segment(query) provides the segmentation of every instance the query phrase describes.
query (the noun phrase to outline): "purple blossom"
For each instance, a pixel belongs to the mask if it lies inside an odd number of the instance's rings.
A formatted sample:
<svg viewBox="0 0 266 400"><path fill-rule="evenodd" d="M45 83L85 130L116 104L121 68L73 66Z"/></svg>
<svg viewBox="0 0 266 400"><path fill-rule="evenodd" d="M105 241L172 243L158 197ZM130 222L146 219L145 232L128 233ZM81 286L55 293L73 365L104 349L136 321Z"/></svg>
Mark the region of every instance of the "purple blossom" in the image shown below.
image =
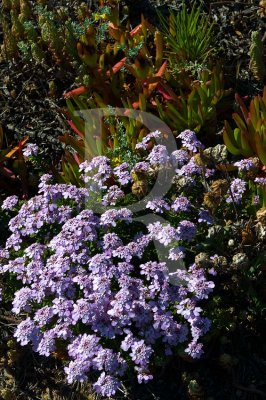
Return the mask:
<svg viewBox="0 0 266 400"><path fill-rule="evenodd" d="M13 210L16 206L18 203L18 197L15 195L14 195L7 197L3 202L1 208L4 210Z"/></svg>
<svg viewBox="0 0 266 400"><path fill-rule="evenodd" d="M162 213L166 210L170 210L170 207L166 201L160 198L155 198L147 202L146 208L148 208L157 213Z"/></svg>
<svg viewBox="0 0 266 400"><path fill-rule="evenodd" d="M78 360L72 361L71 360L68 366L64 368L64 370L67 376L67 380L69 384L73 383L75 381L85 382L88 378L88 373L90 369L91 364L89 361L83 360L82 361L78 359Z"/></svg>
<svg viewBox="0 0 266 400"><path fill-rule="evenodd" d="M254 182L258 184L260 186L266 186L266 178L264 177L259 177L255 178Z"/></svg>
<svg viewBox="0 0 266 400"><path fill-rule="evenodd" d="M197 359L200 358L203 353L203 344L201 343L195 342L197 341L192 341L185 350L185 352L189 354L193 359Z"/></svg>
<svg viewBox="0 0 266 400"><path fill-rule="evenodd" d="M198 340L209 328L210 322L201 316L200 300L206 300L213 289L214 283L207 280L203 270L193 265L185 269L186 243L182 248L177 241L190 241L196 235L196 226L190 221L183 221L180 215L169 214L175 224L167 223L154 213L147 233L144 226L135 235L135 223L132 212L127 207L109 209L99 216L87 207L93 202L93 191L109 189L105 199L108 204L114 204L122 192L117 186L109 187L115 175L121 184L127 184L129 169L125 164L113 172L107 157L96 157L92 161L83 163L80 168L88 188L80 188L65 184L51 184L49 175L42 175L38 195L25 202L9 224L11 234L4 249L0 249L0 273L13 273L22 286L13 296L13 311L20 314L25 319L17 328L15 335L22 346L31 342L35 351L47 357L57 348L58 339L66 346L70 360L65 369L68 382L85 381L90 373L101 374L93 388L102 396L113 396L120 385L127 368L133 368L140 383L152 379L151 369L159 347L165 355L172 355L175 347L184 342L188 343L188 337L192 335L193 343L188 346L188 351L196 357L201 353L201 343L197 348ZM147 172L151 164L161 166L170 160L165 146L155 146L149 163L143 160L132 170ZM173 203L172 208L175 212L190 210L193 218L197 218L192 202L186 196L185 188ZM167 197L150 202L153 211L158 212L171 206ZM189 154L181 149L176 155L176 166L181 167L183 162L189 162ZM159 262L156 253L150 245L152 241L165 254L164 262ZM168 260L176 267L173 273L168 272ZM194 168L192 159L189 168ZM184 268L179 268L181 262Z"/></svg>
<svg viewBox="0 0 266 400"><path fill-rule="evenodd" d="M237 178L233 180L230 185L229 196L226 200L228 203L232 203L233 201L237 204L241 203L242 197L246 189L246 183L244 180Z"/></svg>
<svg viewBox="0 0 266 400"><path fill-rule="evenodd" d="M150 166L148 162L142 161L137 163L136 163L132 169L132 173L137 172L143 173L148 172L148 171L150 168Z"/></svg>
<svg viewBox="0 0 266 400"><path fill-rule="evenodd" d="M177 238L176 229L169 224L167 225L163 225L159 222L155 222L157 223L150 224L148 225L148 229L153 239L157 240L162 244L166 246L172 241Z"/></svg>
<svg viewBox="0 0 266 400"><path fill-rule="evenodd" d="M177 197L172 204L171 208L176 212L184 212L189 210L191 206L191 202L185 197L183 196L179 196L181 197Z"/></svg>
<svg viewBox="0 0 266 400"><path fill-rule="evenodd" d="M28 143L22 151L24 156L27 157L33 156L37 156L38 154L39 148L36 144Z"/></svg>
<svg viewBox="0 0 266 400"><path fill-rule="evenodd" d="M180 222L177 228L177 236L178 240L189 241L191 241L195 236L197 231L196 228L195 224L190 221L186 220L184 220Z"/></svg>
<svg viewBox="0 0 266 400"><path fill-rule="evenodd" d="M48 330L43 333L43 335L38 344L37 350L40 355L43 355L47 357L56 349L55 342L55 335L53 331L54 330Z"/></svg>
<svg viewBox="0 0 266 400"><path fill-rule="evenodd" d="M98 156L93 158L90 162L86 161L80 164L79 169L83 174L82 176L85 183L87 183L92 191L96 191L101 190L106 188L106 182L111 176L113 172L108 158L104 156Z"/></svg>
<svg viewBox="0 0 266 400"><path fill-rule="evenodd" d="M38 335L38 330L35 325L34 321L33 321L28 317L18 325L13 336L17 338L17 341L21 343L21 345L26 345L31 342L35 343L37 341Z"/></svg>
<svg viewBox="0 0 266 400"><path fill-rule="evenodd" d="M210 214L208 210L201 210L198 215L198 222L201 223L205 223L209 225L213 224L214 222L213 218Z"/></svg>
<svg viewBox="0 0 266 400"><path fill-rule="evenodd" d="M142 367L146 368L149 364L149 360L153 352L152 348L149 346L145 345L144 339L139 341L134 341L134 342L131 347L131 351L130 356L134 363Z"/></svg>
<svg viewBox="0 0 266 400"><path fill-rule="evenodd" d="M132 220L132 212L126 208L122 208L118 210L114 209L108 210L100 216L100 224L104 226L111 226L115 227L116 225L116 221L118 220L122 220L127 222L131 222Z"/></svg>
<svg viewBox="0 0 266 400"><path fill-rule="evenodd" d="M181 168L176 170L177 175L182 176L189 177L195 175L201 175L203 171L202 167L196 164L193 158L191 158L188 163L182 166Z"/></svg>
<svg viewBox="0 0 266 400"><path fill-rule="evenodd" d="M164 165L168 163L169 159L169 157L168 152L166 146L162 145L155 145L147 158L152 166L157 166L159 167Z"/></svg>
<svg viewBox="0 0 266 400"><path fill-rule="evenodd" d="M121 385L118 379L112 376L104 374L106 373L104 372L103 371L96 383L94 383L93 387L96 392L102 396L105 396L110 397L114 395L120 386Z"/></svg>
<svg viewBox="0 0 266 400"><path fill-rule="evenodd" d="M115 176L118 180L121 185L124 186L131 182L132 180L131 175L129 171L129 167L128 163L124 163L126 162L123 163L115 168L114 169L114 174Z"/></svg>
<svg viewBox="0 0 266 400"><path fill-rule="evenodd" d="M138 150L147 150L148 145L151 140L154 139L158 139L162 138L162 133L160 131L156 130L156 131L150 133L143 138L141 142L137 143L135 148Z"/></svg>
<svg viewBox="0 0 266 400"><path fill-rule="evenodd" d="M252 160L250 159L244 159L234 163L234 166L237 166L239 171L242 172L246 172L254 168L255 166Z"/></svg>
<svg viewBox="0 0 266 400"><path fill-rule="evenodd" d="M256 205L260 203L260 196L258 195L254 195L253 200L253 204Z"/></svg>
<svg viewBox="0 0 266 400"><path fill-rule="evenodd" d="M118 200L123 198L125 195L123 191L116 185L112 185L108 190L107 194L103 197L102 202L102 204L106 206L109 205L115 205Z"/></svg>
<svg viewBox="0 0 266 400"><path fill-rule="evenodd" d="M168 259L176 261L182 259L185 257L184 247L174 247L169 250L169 254Z"/></svg>
<svg viewBox="0 0 266 400"><path fill-rule="evenodd" d="M172 152L170 156L170 161L174 168L179 168L181 167L188 162L190 158L186 150L176 150Z"/></svg>
<svg viewBox="0 0 266 400"><path fill-rule="evenodd" d="M186 130L184 131L178 135L178 138L180 138L182 142L183 147L195 153L200 149L204 149L204 147L202 143L198 140L196 135L195 132L188 130Z"/></svg>

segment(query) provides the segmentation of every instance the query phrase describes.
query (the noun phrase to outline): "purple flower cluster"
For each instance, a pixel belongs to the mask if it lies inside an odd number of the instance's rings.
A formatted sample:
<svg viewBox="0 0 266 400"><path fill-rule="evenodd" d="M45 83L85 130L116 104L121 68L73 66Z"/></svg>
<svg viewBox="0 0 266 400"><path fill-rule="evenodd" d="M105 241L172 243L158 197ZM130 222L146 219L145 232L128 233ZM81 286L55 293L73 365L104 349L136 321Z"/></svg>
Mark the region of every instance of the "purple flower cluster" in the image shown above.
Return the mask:
<svg viewBox="0 0 266 400"><path fill-rule="evenodd" d="M125 195L123 191L116 185L112 185L108 190L107 194L103 197L102 202L102 204L106 206L109 205L115 205L119 199L121 199L126 196Z"/></svg>
<svg viewBox="0 0 266 400"><path fill-rule="evenodd" d="M229 191L228 195L229 195L227 199L225 200L229 203L235 202L237 204L241 203L243 195L246 189L246 182L238 177L231 182Z"/></svg>
<svg viewBox="0 0 266 400"><path fill-rule="evenodd" d="M189 210L191 206L191 202L186 198L188 197L181 196L179 197L177 197L172 204L171 208L176 212L184 212L189 211Z"/></svg>
<svg viewBox="0 0 266 400"><path fill-rule="evenodd" d="M18 203L18 197L15 195L14 195L7 197L3 202L1 208L4 210L13 210L14 208Z"/></svg>
<svg viewBox="0 0 266 400"><path fill-rule="evenodd" d="M237 166L239 171L243 171L246 172L254 168L255 166L252 160L250 159L244 159L234 163L234 166Z"/></svg>
<svg viewBox="0 0 266 400"><path fill-rule="evenodd" d="M266 186L266 177L258 177L256 178L255 178L254 182L258 184L260 186Z"/></svg>
<svg viewBox="0 0 266 400"><path fill-rule="evenodd" d="M181 139L182 145L184 147L188 150L194 153L197 153L199 149L204 149L204 148L203 144L199 141L195 133L196 132L194 132L190 130L186 130L184 131L178 135L178 138Z"/></svg>
<svg viewBox="0 0 266 400"><path fill-rule="evenodd" d="M155 198L155 199L148 201L146 207L147 208L155 212L156 213L163 213L165 209L166 210L170 210L170 207L166 201L160 198Z"/></svg>
<svg viewBox="0 0 266 400"><path fill-rule="evenodd" d="M157 350L161 347L162 356L172 353L175 346L182 346L195 359L203 353L200 337L208 330L210 323L203 315L198 303L207 298L214 284L206 279L203 271L194 266L169 274L166 262L157 262L157 256L147 262L141 261L152 240L166 248L170 260L177 261L185 258L185 248L180 246L178 242L186 243L192 240L196 233L196 225L190 221L180 221L177 227L157 222L149 224L147 233L140 233L129 240L134 221L132 212L126 207L108 209L101 215L97 215L90 209L85 208L96 183L101 190L112 173L108 159L97 157L89 163L85 163L80 167L90 188L85 189L63 184L49 184L50 176L42 176L38 195L23 204L18 213L10 222L11 235L8 239L5 248L0 250L0 272L12 272L23 285L13 296L13 313L28 315L17 327L14 335L22 345L31 343L35 352L48 357L55 350L58 339L65 344L69 357L69 362L65 369L68 382L85 381L92 370L98 374L94 387L95 391L103 396L113 396L120 386L124 375L132 366L140 384L153 378L151 370ZM112 185L103 198L103 202L112 205L125 194L117 185ZM155 199L147 205L155 212L170 211L170 205L163 199ZM179 203L175 201L175 209L189 209L191 203L184 197L179 197ZM119 228L122 222L124 232ZM174 277L177 284L171 283ZM89 175L93 170L96 175ZM119 173L121 178L123 167Z"/></svg>
<svg viewBox="0 0 266 400"><path fill-rule="evenodd" d="M52 184L50 175L42 176L37 195L23 204L18 213L9 223L10 234L4 249L0 249L0 273L13 273L21 283L21 288L13 295L13 313L24 315L24 319L17 327L15 336L22 345L32 344L34 351L47 357L55 351L59 338L70 356L65 370L68 382L85 381L91 373L95 376L94 390L102 396L112 397L120 387L125 374L134 371L140 384L152 379L152 367L156 359L171 355L177 347L183 349L193 358L199 358L203 352L201 337L209 330L210 322L204 315L200 303L208 298L214 287L214 283L206 278L204 270L195 264L186 267L186 249L194 245L194 239L213 222L212 216L203 207L198 199L193 197L199 182L201 190L213 170L204 169L194 162L194 153L203 147L192 131L185 131L179 136L185 149L173 151L169 156L166 146L160 144L154 146L146 158L139 162L130 170L129 165L124 163L113 169L108 158L100 156L79 165L86 189L64 184ZM178 188L161 198L155 197L146 202L147 212L152 217L146 229L135 234L134 214L126 205L126 194L129 188L122 188L132 182L131 173L147 173L144 177L153 180L157 167L176 167L176 180L194 179L193 191ZM238 202L245 190L245 182L236 178L231 185L234 201ZM102 205L109 207L100 215L90 208L96 191ZM161 137L161 133L157 131L145 137L138 147L146 150L150 141ZM4 200L3 208L10 209L16 205L15 199ZM176 266L170 272L169 264ZM159 255L160 250L164 256L162 260ZM158 253L153 248L159 249Z"/></svg>
<svg viewBox="0 0 266 400"><path fill-rule="evenodd" d="M110 161L107 157L103 156L98 156L93 158L90 162L86 161L80 164L80 172L83 173L82 177L84 181L88 186L90 190L95 191L100 191L106 188L106 181L112 176L113 171L110 165Z"/></svg>
<svg viewBox="0 0 266 400"><path fill-rule="evenodd" d="M33 156L37 156L38 154L39 148L36 144L28 143L22 151L24 156L27 157Z"/></svg>
<svg viewBox="0 0 266 400"><path fill-rule="evenodd" d="M125 162L118 166L119 167L114 168L114 174L118 181L122 186L126 185L130 182L132 181L131 175L129 171L129 165Z"/></svg>
<svg viewBox="0 0 266 400"><path fill-rule="evenodd" d="M158 139L162 138L162 133L160 131L156 130L156 131L150 133L143 138L141 142L137 143L136 148L138 150L147 150L149 142L151 142L152 139Z"/></svg>
<svg viewBox="0 0 266 400"><path fill-rule="evenodd" d="M150 162L151 166L156 166L158 167L166 165L169 161L169 157L168 152L166 146L162 145L157 145L153 147L153 148L146 159Z"/></svg>

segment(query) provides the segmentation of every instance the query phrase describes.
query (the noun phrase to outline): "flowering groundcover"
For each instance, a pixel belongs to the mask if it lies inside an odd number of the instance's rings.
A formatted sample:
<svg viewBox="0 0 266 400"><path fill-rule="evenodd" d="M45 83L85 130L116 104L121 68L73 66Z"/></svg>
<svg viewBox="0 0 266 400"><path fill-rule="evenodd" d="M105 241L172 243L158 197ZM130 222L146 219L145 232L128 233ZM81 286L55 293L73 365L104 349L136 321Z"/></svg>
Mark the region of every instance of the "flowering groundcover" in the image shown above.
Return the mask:
<svg viewBox="0 0 266 400"><path fill-rule="evenodd" d="M15 196L4 201L3 209L17 211L17 215L12 218L9 225L11 233L4 248L0 250L1 273L13 275L17 281L17 288L13 297L13 312L21 315L23 319L16 329L15 336L22 345L30 343L39 354L49 357L59 345L67 350L68 360L65 370L68 382L87 380L92 370L98 373L98 379L94 384L95 391L104 396L113 396L119 388L124 376L135 371L139 383L146 382L153 378L152 373L154 366L165 361L168 356L183 350L192 358L199 358L203 352L203 345L200 339L210 329L211 321L204 315L203 306L215 286L208 275L215 275L215 270L199 267L195 262L197 241L204 240L208 229L214 222L214 217L203 204L203 190L214 177L216 171L196 163L196 155L203 147L192 131L181 133L182 149L169 153L163 144L156 144L149 154L145 152L149 139L158 138L158 133L145 138L139 147L145 154L135 166L130 166L125 163L113 169L107 157L99 156L79 166L86 188L78 188L71 185L51 183L52 176L43 175L40 182L38 195L23 204L19 210ZM162 198L156 197L146 202L146 208L139 215L149 214L149 223L139 223L126 200L132 195L130 188L135 173L150 185L155 181L157 172L162 168L175 170L171 190ZM235 178L224 196L224 203L229 207L241 201L246 189L245 181Z"/></svg>

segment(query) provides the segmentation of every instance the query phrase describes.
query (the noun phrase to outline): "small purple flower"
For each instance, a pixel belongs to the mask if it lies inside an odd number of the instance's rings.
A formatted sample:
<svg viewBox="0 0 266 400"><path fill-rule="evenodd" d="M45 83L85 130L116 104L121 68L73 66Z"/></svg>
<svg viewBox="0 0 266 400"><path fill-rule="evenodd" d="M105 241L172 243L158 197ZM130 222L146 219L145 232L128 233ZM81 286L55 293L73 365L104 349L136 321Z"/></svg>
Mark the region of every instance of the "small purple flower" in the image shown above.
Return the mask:
<svg viewBox="0 0 266 400"><path fill-rule="evenodd" d="M27 345L30 341L34 342L36 339L38 335L38 330L35 325L34 321L33 321L28 317L18 325L14 334L14 337L16 337L18 342L20 342L22 346Z"/></svg>
<svg viewBox="0 0 266 400"><path fill-rule="evenodd" d="M179 168L181 167L189 161L189 156L186 150L176 150L170 154L170 161L174 168Z"/></svg>
<svg viewBox="0 0 266 400"><path fill-rule="evenodd" d="M191 241L195 236L197 231L196 228L195 224L190 221L186 220L184 220L179 223L179 224L176 231L177 231L177 236L178 240L189 241Z"/></svg>
<svg viewBox="0 0 266 400"><path fill-rule="evenodd" d="M135 148L138 150L147 150L148 145L151 140L154 139L160 139L162 137L162 133L160 131L156 130L156 131L150 133L143 138L141 142L137 143Z"/></svg>
<svg viewBox="0 0 266 400"><path fill-rule="evenodd" d="M125 195L123 191L116 185L112 185L108 190L107 194L103 197L102 202L102 204L106 206L109 205L115 205L118 200L123 198Z"/></svg>
<svg viewBox="0 0 266 400"><path fill-rule="evenodd" d="M56 349L55 342L55 335L53 331L54 330L49 330L45 331L38 345L37 350L40 355L43 355L47 357Z"/></svg>
<svg viewBox="0 0 266 400"><path fill-rule="evenodd" d="M154 198L154 199L147 202L146 208L148 208L157 213L162 213L166 210L170 210L170 207L166 201L160 198Z"/></svg>
<svg viewBox="0 0 266 400"><path fill-rule="evenodd" d="M185 257L184 247L179 246L179 247L172 248L169 250L169 254L168 259L176 261L182 259Z"/></svg>
<svg viewBox="0 0 266 400"><path fill-rule="evenodd" d="M37 156L38 154L39 148L36 144L28 143L22 151L24 156L27 157L33 156Z"/></svg>
<svg viewBox="0 0 266 400"><path fill-rule="evenodd" d="M90 369L91 365L90 361L77 359L78 360L72 361L70 362L68 366L64 368L64 370L67 376L67 380L69 384L73 383L75 381L85 382L88 378L88 373Z"/></svg>
<svg viewBox="0 0 266 400"><path fill-rule="evenodd" d="M195 132L189 130L185 130L178 135L178 138L180 138L182 142L183 147L184 147L193 152L194 153L195 153L200 149L204 149L204 148L203 144L199 141L195 133Z"/></svg>
<svg viewBox="0 0 266 400"><path fill-rule="evenodd" d="M258 205L260 202L260 196L258 195L254 195L253 199L253 203L254 205Z"/></svg>
<svg viewBox="0 0 266 400"><path fill-rule="evenodd" d="M132 222L132 212L126 208L122 208L118 210L114 209L108 210L100 216L100 224L103 226L111 226L115 227L117 223L116 221L123 220L127 222Z"/></svg>
<svg viewBox="0 0 266 400"><path fill-rule="evenodd" d="M191 205L190 201L185 197L183 196L179 196L181 197L176 198L171 207L175 212L184 212L189 210L191 206Z"/></svg>
<svg viewBox="0 0 266 400"><path fill-rule="evenodd" d="M16 195L12 195L12 196L7 197L3 202L2 206L0 207L4 210L13 210L14 208L18 203L18 197Z"/></svg>
<svg viewBox="0 0 266 400"><path fill-rule="evenodd" d="M214 222L213 218L210 214L208 210L201 210L198 215L198 222L201 223L205 223L209 225L213 224Z"/></svg>
<svg viewBox="0 0 266 400"><path fill-rule="evenodd" d="M149 360L153 352L152 348L149 346L145 345L144 339L139 341L135 341L133 344L132 343L130 356L134 363L142 367L144 367L148 366L149 362Z"/></svg>
<svg viewBox="0 0 266 400"><path fill-rule="evenodd" d="M104 372L103 371L96 383L93 384L93 387L96 392L97 393L105 397L105 396L110 397L114 395L120 386L121 385L118 379L112 376L104 374L106 373Z"/></svg>
<svg viewBox="0 0 266 400"><path fill-rule="evenodd" d="M250 159L244 159L234 163L234 166L237 166L239 171L242 172L246 172L254 168L255 167L253 161Z"/></svg>
<svg viewBox="0 0 266 400"><path fill-rule="evenodd" d="M98 191L106 188L105 183L111 176L113 172L110 165L110 161L107 157L103 156L98 156L93 158L90 162L86 161L79 165L79 170L83 173L82 177L85 183L87 183L92 191Z"/></svg>
<svg viewBox="0 0 266 400"><path fill-rule="evenodd" d="M143 173L148 172L148 171L150 168L150 166L148 162L142 161L137 163L136 163L132 169L132 173L136 172L140 172Z"/></svg>
<svg viewBox="0 0 266 400"><path fill-rule="evenodd" d="M244 180L237 178L233 180L230 185L229 196L226 200L226 202L231 203L234 201L237 204L241 203L242 197L246 189L246 183Z"/></svg>
<svg viewBox="0 0 266 400"><path fill-rule="evenodd" d="M121 185L124 186L131 182L132 180L129 170L129 166L128 163L125 162L115 168L114 169L114 174L115 176L118 180Z"/></svg>
<svg viewBox="0 0 266 400"><path fill-rule="evenodd" d="M187 164L183 165L181 168L176 170L177 175L180 176L190 177L194 175L201 175L203 171L202 167L201 167L195 163L194 158L192 157Z"/></svg>
<svg viewBox="0 0 266 400"><path fill-rule="evenodd" d="M264 177L259 177L255 178L254 182L258 184L260 186L266 186L266 178Z"/></svg>
<svg viewBox="0 0 266 400"><path fill-rule="evenodd" d="M189 355L194 359L200 358L203 353L203 344L196 341L192 341L185 350L185 352Z"/></svg>
<svg viewBox="0 0 266 400"><path fill-rule="evenodd" d="M169 161L169 157L168 152L166 146L162 145L155 145L147 158L152 166L160 166L158 167L165 165Z"/></svg>

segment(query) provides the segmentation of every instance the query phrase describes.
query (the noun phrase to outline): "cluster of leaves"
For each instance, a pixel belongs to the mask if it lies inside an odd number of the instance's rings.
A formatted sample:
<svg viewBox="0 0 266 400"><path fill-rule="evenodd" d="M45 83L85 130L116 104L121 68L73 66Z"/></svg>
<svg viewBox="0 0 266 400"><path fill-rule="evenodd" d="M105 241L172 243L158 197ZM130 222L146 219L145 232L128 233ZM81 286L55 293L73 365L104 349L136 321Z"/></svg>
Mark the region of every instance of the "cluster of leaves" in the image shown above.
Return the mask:
<svg viewBox="0 0 266 400"><path fill-rule="evenodd" d="M110 15L102 15L100 21L106 23L108 28L104 42L99 46L97 42L97 31L93 25L87 30L82 42L78 42L78 51L86 66L86 74L83 78L83 86L66 93L70 121L69 122L78 137L65 136L60 139L76 152L81 162L85 157L112 152L120 153L120 161L123 161L124 151L120 146L120 140L117 136L118 129L122 124L127 142L126 149L134 150L138 141L148 133L144 116L130 118L130 110L152 113L171 128L176 134L187 128L200 132L202 128L208 126L209 135L215 132L217 107L223 98L230 92L224 89L223 73L218 64L210 69L202 66L193 75L189 69L184 70L183 63L185 59L187 64L195 61L196 54L200 53L206 60L209 56L209 49L211 37L211 28L206 32L208 21L205 16L200 17L201 10L192 9L191 14L187 10L185 4L177 18L184 22L178 29L187 30L188 40L180 44L180 49L186 46L181 52L187 52L180 64L180 59L167 50L179 34L176 25L172 26L173 15L170 16L170 34L158 31L143 18L138 26L132 30L127 19L120 20L117 4L115 4ZM89 134L90 128L97 125L97 121L93 117L93 113L87 113L83 110L99 108L106 111L116 107L125 109L122 116L102 121L98 134L93 136ZM205 31L205 42L196 40L197 29ZM67 159L74 171L76 162L68 152ZM173 65L179 66L179 75L172 74ZM168 25L164 19L164 30Z"/></svg>
<svg viewBox="0 0 266 400"><path fill-rule="evenodd" d="M266 166L266 87L265 85L262 97L259 95L254 97L251 101L248 110L241 98L237 93L235 97L242 114L242 118L238 113L233 113L232 116L238 128L232 129L227 121L225 123L225 129L223 134L224 142L231 153L235 155L243 155L247 157L258 157L262 165Z"/></svg>
<svg viewBox="0 0 266 400"><path fill-rule="evenodd" d="M75 2L73 9L69 10L69 2L66 0L62 1L60 5L46 5L47 2L39 1L32 5L30 1L26 0L10 0L2 3L1 20L3 27L4 40L1 48L1 52L4 57L9 60L15 59L17 61L21 59L25 63L44 63L49 66L58 65L68 69L73 67L77 69L82 62L79 56L77 48L77 43L84 34L88 28L97 18L97 13L92 11L86 3L76 4ZM108 7L100 7L100 12L110 12ZM103 39L102 34L98 31L98 41Z"/></svg>

